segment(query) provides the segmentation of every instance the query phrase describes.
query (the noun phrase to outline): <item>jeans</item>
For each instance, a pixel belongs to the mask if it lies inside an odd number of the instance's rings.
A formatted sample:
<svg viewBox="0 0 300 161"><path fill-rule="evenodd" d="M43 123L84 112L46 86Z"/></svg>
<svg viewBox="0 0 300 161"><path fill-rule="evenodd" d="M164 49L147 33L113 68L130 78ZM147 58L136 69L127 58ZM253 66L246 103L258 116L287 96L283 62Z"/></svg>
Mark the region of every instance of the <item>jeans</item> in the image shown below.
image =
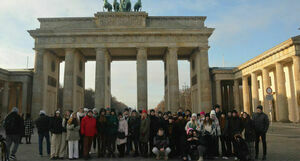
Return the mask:
<svg viewBox="0 0 300 161"><path fill-rule="evenodd" d="M158 155L162 154L162 152L160 152L160 150L156 147L155 146L152 150L152 151L156 156L160 156ZM171 151L171 150L168 146L167 149L166 147L163 153L164 155L166 158L168 155Z"/></svg>
<svg viewBox="0 0 300 161"><path fill-rule="evenodd" d="M42 155L43 155L43 141L44 137L46 139L47 153L49 156L50 154L50 141L49 132L44 132L46 133L39 133L38 136L39 141L38 139L39 145L39 154Z"/></svg>
<svg viewBox="0 0 300 161"><path fill-rule="evenodd" d="M7 147L7 156L10 156L10 149L13 142L14 144L13 148L11 154L11 155L15 155L17 151L19 144L20 139L20 135L7 135L6 137L7 145L6 143Z"/></svg>
<svg viewBox="0 0 300 161"><path fill-rule="evenodd" d="M139 138L137 136L133 137L134 136L129 136L128 139L127 144L130 144L126 146L131 148L128 150L132 151L131 147L132 149L132 142L134 144L135 154L138 154L139 150L138 148L139 146Z"/></svg>
<svg viewBox="0 0 300 161"><path fill-rule="evenodd" d="M255 145L256 155L257 157L259 152L259 148L260 136L262 141L263 147L263 156L266 156L267 151L266 138L266 133L256 133L256 140Z"/></svg>
<svg viewBox="0 0 300 161"><path fill-rule="evenodd" d="M107 135L107 146L108 154L110 155L114 155L115 150L116 136L114 135Z"/></svg>
<svg viewBox="0 0 300 161"><path fill-rule="evenodd" d="M254 141L252 142L247 142L246 141L247 145L250 155L249 157L250 161L253 161L254 159L254 150L255 152L254 147Z"/></svg>

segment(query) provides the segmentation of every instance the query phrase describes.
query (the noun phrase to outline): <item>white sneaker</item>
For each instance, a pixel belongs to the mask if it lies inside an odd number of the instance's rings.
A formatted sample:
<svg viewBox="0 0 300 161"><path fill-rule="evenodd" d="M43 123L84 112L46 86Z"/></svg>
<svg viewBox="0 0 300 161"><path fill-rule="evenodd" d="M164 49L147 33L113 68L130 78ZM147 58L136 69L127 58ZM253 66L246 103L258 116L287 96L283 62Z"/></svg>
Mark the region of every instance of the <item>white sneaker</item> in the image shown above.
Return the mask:
<svg viewBox="0 0 300 161"><path fill-rule="evenodd" d="M199 161L203 161L203 157L201 155L198 160Z"/></svg>
<svg viewBox="0 0 300 161"><path fill-rule="evenodd" d="M224 160L228 160L229 158L225 156L223 156L222 159Z"/></svg>
<svg viewBox="0 0 300 161"><path fill-rule="evenodd" d="M238 160L238 158L236 157L234 157L234 160Z"/></svg>

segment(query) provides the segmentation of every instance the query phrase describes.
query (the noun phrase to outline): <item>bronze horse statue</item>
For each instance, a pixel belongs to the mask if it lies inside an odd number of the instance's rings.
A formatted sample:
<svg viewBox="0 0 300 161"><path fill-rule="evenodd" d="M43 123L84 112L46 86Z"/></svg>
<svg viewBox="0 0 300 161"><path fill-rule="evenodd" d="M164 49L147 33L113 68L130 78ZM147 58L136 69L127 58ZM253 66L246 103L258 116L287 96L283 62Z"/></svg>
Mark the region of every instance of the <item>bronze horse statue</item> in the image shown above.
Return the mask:
<svg viewBox="0 0 300 161"><path fill-rule="evenodd" d="M106 0L104 0L103 12L105 8L106 9L107 9L108 12L111 12L112 10L112 5Z"/></svg>
<svg viewBox="0 0 300 161"><path fill-rule="evenodd" d="M142 3L141 0L139 0L135 3L134 7L134 11L137 12L141 11L142 7Z"/></svg>

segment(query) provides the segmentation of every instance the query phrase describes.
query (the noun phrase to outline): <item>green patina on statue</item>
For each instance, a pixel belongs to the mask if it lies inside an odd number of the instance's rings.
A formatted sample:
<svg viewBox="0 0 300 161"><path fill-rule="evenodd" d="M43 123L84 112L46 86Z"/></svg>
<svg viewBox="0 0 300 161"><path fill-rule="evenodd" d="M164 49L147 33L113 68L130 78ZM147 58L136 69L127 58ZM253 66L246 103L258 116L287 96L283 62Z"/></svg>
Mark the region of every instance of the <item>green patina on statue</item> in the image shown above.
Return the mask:
<svg viewBox="0 0 300 161"><path fill-rule="evenodd" d="M105 8L106 9L107 9L108 12L111 12L112 10L112 5L106 0L104 0L103 12Z"/></svg>
<svg viewBox="0 0 300 161"><path fill-rule="evenodd" d="M141 11L142 7L142 3L141 0L138 0L134 6L134 11L137 12Z"/></svg>
<svg viewBox="0 0 300 161"><path fill-rule="evenodd" d="M120 0L120 3L115 0L114 0L113 5L113 6L107 1L109 0L104 0L103 12L105 9L109 12L111 12L113 7L115 12L131 12L131 1L129 0ZM141 11L142 7L142 3L141 0L139 0L135 3L134 7L134 11L137 12Z"/></svg>
<svg viewBox="0 0 300 161"><path fill-rule="evenodd" d="M115 12L119 12L120 10L120 3L116 1L118 0L114 0L113 5L114 10Z"/></svg>

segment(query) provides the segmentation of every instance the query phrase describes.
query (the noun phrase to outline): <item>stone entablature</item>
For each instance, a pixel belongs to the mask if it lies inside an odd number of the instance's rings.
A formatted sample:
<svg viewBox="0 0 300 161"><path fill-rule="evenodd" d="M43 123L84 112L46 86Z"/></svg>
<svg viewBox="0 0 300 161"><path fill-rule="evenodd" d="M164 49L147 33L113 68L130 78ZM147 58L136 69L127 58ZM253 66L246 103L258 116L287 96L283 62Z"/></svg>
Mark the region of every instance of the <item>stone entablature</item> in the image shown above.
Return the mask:
<svg viewBox="0 0 300 161"><path fill-rule="evenodd" d="M30 82L33 76L33 69L4 69L0 68L0 80L12 82Z"/></svg>

